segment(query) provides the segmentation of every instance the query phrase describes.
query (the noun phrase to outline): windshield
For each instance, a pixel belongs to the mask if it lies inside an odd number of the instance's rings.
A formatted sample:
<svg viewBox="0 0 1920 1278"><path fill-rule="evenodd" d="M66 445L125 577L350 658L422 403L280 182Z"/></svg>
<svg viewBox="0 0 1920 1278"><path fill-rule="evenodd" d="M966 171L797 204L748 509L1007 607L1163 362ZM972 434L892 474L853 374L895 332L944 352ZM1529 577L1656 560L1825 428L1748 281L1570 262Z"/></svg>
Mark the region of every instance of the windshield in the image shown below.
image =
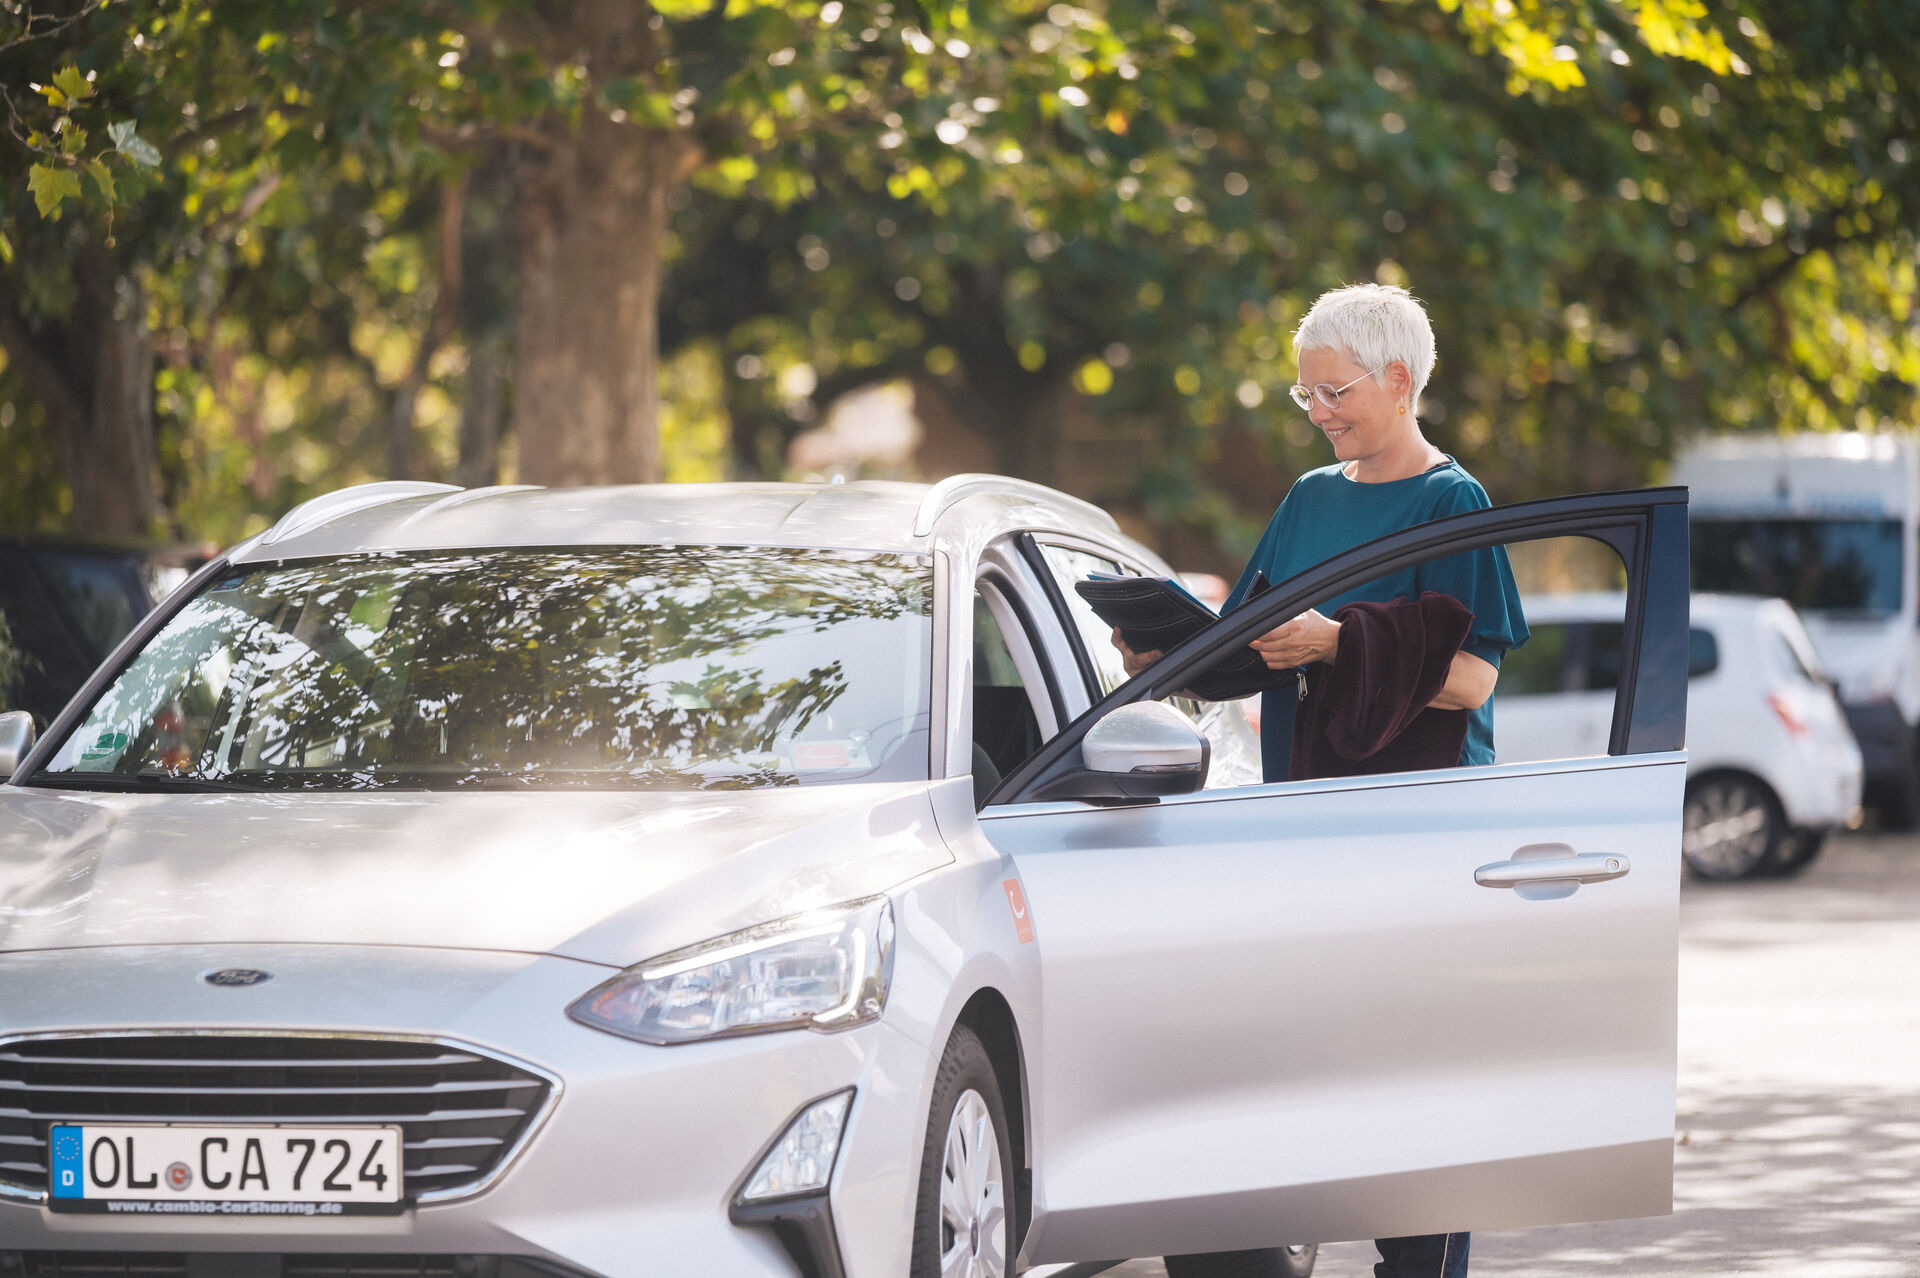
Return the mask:
<svg viewBox="0 0 1920 1278"><path fill-rule="evenodd" d="M193 778L261 789L739 787L926 778L931 571L919 556L763 548L653 547L364 556L237 568L213 581L166 624L98 700L35 783L77 785Z"/></svg>
<svg viewBox="0 0 1920 1278"><path fill-rule="evenodd" d="M1900 610L1902 531L1898 519L1694 519L1691 528L1693 590L1779 596L1801 611L1849 612L1871 616L1889 616Z"/></svg>

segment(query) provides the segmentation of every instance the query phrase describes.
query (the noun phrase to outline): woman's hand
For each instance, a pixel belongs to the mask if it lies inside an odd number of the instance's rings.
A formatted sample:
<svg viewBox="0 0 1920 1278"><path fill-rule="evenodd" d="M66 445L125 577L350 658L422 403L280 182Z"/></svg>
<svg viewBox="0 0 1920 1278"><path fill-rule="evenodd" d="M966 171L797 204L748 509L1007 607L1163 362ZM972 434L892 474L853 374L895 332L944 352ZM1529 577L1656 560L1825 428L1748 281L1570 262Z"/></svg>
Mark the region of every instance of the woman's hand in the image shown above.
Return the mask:
<svg viewBox="0 0 1920 1278"><path fill-rule="evenodd" d="M1270 669L1284 669L1317 662L1332 663L1338 651L1340 624L1315 610L1310 609L1249 643Z"/></svg>
<svg viewBox="0 0 1920 1278"><path fill-rule="evenodd" d="M1119 628L1115 627L1112 632L1111 641L1113 645L1122 655L1128 678L1136 677L1164 655L1162 650L1153 650L1138 654L1128 647Z"/></svg>

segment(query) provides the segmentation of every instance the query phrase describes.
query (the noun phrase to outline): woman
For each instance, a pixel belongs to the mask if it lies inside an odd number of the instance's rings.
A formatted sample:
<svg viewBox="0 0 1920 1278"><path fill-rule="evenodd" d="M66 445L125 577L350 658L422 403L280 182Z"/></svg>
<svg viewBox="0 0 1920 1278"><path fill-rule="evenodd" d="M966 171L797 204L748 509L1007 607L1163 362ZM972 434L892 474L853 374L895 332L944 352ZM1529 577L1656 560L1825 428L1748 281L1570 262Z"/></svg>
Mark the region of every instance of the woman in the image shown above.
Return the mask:
<svg viewBox="0 0 1920 1278"><path fill-rule="evenodd" d="M1484 490L1458 463L1427 441L1418 424L1418 400L1434 365L1434 338L1424 310L1405 289L1369 284L1337 289L1321 296L1303 320L1293 339L1301 377L1291 394L1332 444L1337 462L1301 476L1277 510L1222 610L1239 606L1257 573L1275 584L1354 546L1429 520L1490 506ZM1493 547L1385 575L1302 614L1251 643L1269 667L1279 670L1333 660L1341 628L1328 614L1347 602L1415 598L1428 589L1452 594L1475 615L1472 628L1433 706L1471 711L1461 765L1494 762L1491 698L1502 654L1528 637L1505 550ZM1297 695L1291 685L1262 697L1263 770L1267 781L1287 780ZM1114 637L1133 675L1163 654L1128 651L1116 631Z"/></svg>
<svg viewBox="0 0 1920 1278"><path fill-rule="evenodd" d="M1300 477L1277 510L1222 611L1240 604L1258 573L1276 584L1344 550L1407 527L1490 505L1481 484L1425 438L1418 424L1419 398L1435 363L1434 335L1423 308L1405 289L1369 284L1336 289L1317 299L1293 338L1301 377L1291 394L1328 439L1337 461ZM1503 548L1457 555L1385 575L1309 610L1253 641L1251 646L1276 670L1333 662L1341 641L1341 623L1328 615L1347 602L1417 599L1427 590L1450 594L1473 612L1472 624L1431 707L1470 712L1459 764L1493 763L1491 698L1502 653L1527 639L1516 586ZM1468 1234L1380 1239L1376 1278L1463 1278L1467 1271ZM1263 695L1261 732L1264 776L1269 782L1288 780L1298 694L1292 683ZM1170 1273L1261 1272L1257 1256L1239 1253L1229 1265L1220 1257L1169 1259ZM1115 631L1131 675L1162 655L1128 651Z"/></svg>

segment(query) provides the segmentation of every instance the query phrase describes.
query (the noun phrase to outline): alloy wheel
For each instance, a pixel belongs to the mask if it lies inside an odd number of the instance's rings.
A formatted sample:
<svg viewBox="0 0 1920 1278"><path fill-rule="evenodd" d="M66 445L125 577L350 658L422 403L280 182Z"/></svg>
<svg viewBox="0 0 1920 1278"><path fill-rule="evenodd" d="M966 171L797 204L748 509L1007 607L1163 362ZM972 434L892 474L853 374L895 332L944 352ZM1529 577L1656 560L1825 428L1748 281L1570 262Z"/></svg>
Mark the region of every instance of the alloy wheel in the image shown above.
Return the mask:
<svg viewBox="0 0 1920 1278"><path fill-rule="evenodd" d="M946 1132L940 1182L941 1278L1005 1278L1007 1272L1005 1191L998 1136L986 1102L978 1092L969 1088L958 1097Z"/></svg>
<svg viewBox="0 0 1920 1278"><path fill-rule="evenodd" d="M1682 851L1689 865L1705 879L1728 880L1746 877L1768 861L1780 831L1770 797L1752 782L1738 777L1720 777L1704 781L1692 789L1684 803Z"/></svg>

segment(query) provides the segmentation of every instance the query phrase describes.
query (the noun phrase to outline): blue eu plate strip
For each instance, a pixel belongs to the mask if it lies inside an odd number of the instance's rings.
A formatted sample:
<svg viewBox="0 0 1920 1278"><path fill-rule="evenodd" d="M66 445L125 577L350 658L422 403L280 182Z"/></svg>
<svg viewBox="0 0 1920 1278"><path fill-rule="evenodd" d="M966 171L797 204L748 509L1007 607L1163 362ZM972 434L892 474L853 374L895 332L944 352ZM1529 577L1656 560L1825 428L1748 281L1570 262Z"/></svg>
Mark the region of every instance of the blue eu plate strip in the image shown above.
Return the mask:
<svg viewBox="0 0 1920 1278"><path fill-rule="evenodd" d="M56 1198L84 1198L83 1161L83 1128L76 1126L56 1125L51 1128L50 1137L51 1167L51 1193Z"/></svg>

